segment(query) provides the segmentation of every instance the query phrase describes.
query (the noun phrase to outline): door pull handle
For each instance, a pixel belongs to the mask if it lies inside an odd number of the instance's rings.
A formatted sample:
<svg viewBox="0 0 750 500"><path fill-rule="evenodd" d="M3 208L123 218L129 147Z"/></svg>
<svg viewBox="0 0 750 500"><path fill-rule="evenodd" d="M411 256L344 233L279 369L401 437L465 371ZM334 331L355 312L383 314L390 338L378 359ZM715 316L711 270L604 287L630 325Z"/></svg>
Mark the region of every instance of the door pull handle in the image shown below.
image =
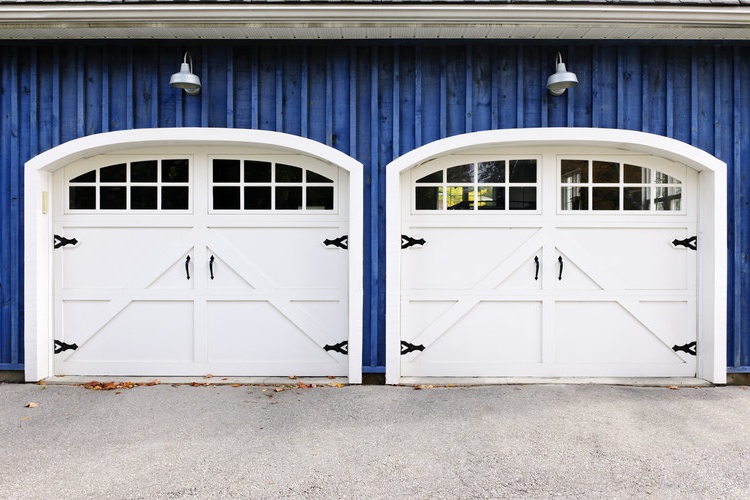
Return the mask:
<svg viewBox="0 0 750 500"><path fill-rule="evenodd" d="M559 273L558 280L562 280L563 266L563 260L562 256L560 256L558 257L559 265Z"/></svg>
<svg viewBox="0 0 750 500"><path fill-rule="evenodd" d="M191 259L192 258L188 255L186 258L185 265L186 277L188 281L190 279L189 268L189 263Z"/></svg>
<svg viewBox="0 0 750 500"><path fill-rule="evenodd" d="M534 257L535 265L535 280L538 280L539 270L539 257L537 256Z"/></svg>
<svg viewBox="0 0 750 500"><path fill-rule="evenodd" d="M212 254L209 260L210 279L213 280L214 278L213 267L214 261L215 259L213 255Z"/></svg>

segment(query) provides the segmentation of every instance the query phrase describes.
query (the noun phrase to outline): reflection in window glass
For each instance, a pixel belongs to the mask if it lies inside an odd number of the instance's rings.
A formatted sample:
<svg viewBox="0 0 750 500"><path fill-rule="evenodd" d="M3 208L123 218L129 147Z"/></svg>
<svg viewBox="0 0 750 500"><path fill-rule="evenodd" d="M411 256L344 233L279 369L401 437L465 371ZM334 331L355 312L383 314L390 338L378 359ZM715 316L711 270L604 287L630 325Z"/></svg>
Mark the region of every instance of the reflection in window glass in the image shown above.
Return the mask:
<svg viewBox="0 0 750 500"><path fill-rule="evenodd" d="M213 186L213 208L220 210L236 210L240 208L240 189L238 185L237 187L231 186Z"/></svg>
<svg viewBox="0 0 750 500"><path fill-rule="evenodd" d="M124 186L102 186L100 189L100 209L127 209L127 204L126 196L127 188Z"/></svg>
<svg viewBox="0 0 750 500"><path fill-rule="evenodd" d="M563 186L561 189L561 197L562 209L565 210L575 211L588 210L588 187L574 186Z"/></svg>
<svg viewBox="0 0 750 500"><path fill-rule="evenodd" d="M213 162L213 182L219 183L240 182L240 160L220 159L215 159Z"/></svg>
<svg viewBox="0 0 750 500"><path fill-rule="evenodd" d="M267 210L272 208L271 190L271 186L246 186L244 189L245 200L244 198L244 208L247 210Z"/></svg>
<svg viewBox="0 0 750 500"><path fill-rule="evenodd" d="M446 194L447 210L473 210L474 192L473 188L469 186L463 187L453 187L449 186L446 190Z"/></svg>
<svg viewBox="0 0 750 500"><path fill-rule="evenodd" d="M244 160L244 180L248 183L252 183L271 182L271 163L262 161Z"/></svg>
<svg viewBox="0 0 750 500"><path fill-rule="evenodd" d="M416 197L415 201L417 210L438 210L442 209L441 202L442 204L442 187L416 187Z"/></svg>
<svg viewBox="0 0 750 500"><path fill-rule="evenodd" d="M620 183L620 167L619 163L598 161L592 161L592 177L593 183Z"/></svg>
<svg viewBox="0 0 750 500"><path fill-rule="evenodd" d="M655 210L660 211L677 211L681 210L681 187L657 187L654 199Z"/></svg>
<svg viewBox="0 0 750 500"><path fill-rule="evenodd" d="M126 182L127 178L127 169L126 164L119 164L100 168L100 182L104 183L121 182Z"/></svg>
<svg viewBox="0 0 750 500"><path fill-rule="evenodd" d="M457 183L472 182L474 181L473 176L474 164L468 164L447 168L447 183Z"/></svg>
<svg viewBox="0 0 750 500"><path fill-rule="evenodd" d="M561 160L561 183L565 184L574 183L588 183L588 160Z"/></svg>
<svg viewBox="0 0 750 500"><path fill-rule="evenodd" d="M536 160L522 159L518 160L509 160L509 181L512 183L536 183Z"/></svg>
<svg viewBox="0 0 750 500"><path fill-rule="evenodd" d="M594 211L613 210L619 210L619 187L594 187L592 190L592 207Z"/></svg>
<svg viewBox="0 0 750 500"><path fill-rule="evenodd" d="M302 169L294 166L282 164L276 164L276 182L283 183L302 182Z"/></svg>
<svg viewBox="0 0 750 500"><path fill-rule="evenodd" d="M434 172L417 180L417 183L443 183L443 170L439 170L441 171Z"/></svg>
<svg viewBox="0 0 750 500"><path fill-rule="evenodd" d="M479 187L477 192L478 192L477 206L479 210L505 210L505 189L502 187Z"/></svg>
<svg viewBox="0 0 750 500"><path fill-rule="evenodd" d="M142 161L132 162L130 166L131 172L131 182L136 183L146 183L157 182L158 162L155 160L149 160L147 161Z"/></svg>
<svg viewBox="0 0 750 500"><path fill-rule="evenodd" d="M80 209L91 210L96 209L96 187L71 186L69 189L69 208L74 209Z"/></svg>
<svg viewBox="0 0 750 500"><path fill-rule="evenodd" d="M645 168L638 166L627 164L623 165L624 175L624 182L628 184L646 184L650 183L651 169Z"/></svg>
<svg viewBox="0 0 750 500"><path fill-rule="evenodd" d="M276 201L276 209L281 210L298 210L302 209L302 188L295 186L277 186L275 190Z"/></svg>
<svg viewBox="0 0 750 500"><path fill-rule="evenodd" d="M313 210L333 210L333 198L334 194L333 187L326 186L320 187L311 186L307 188L307 193L306 208Z"/></svg>
<svg viewBox="0 0 750 500"><path fill-rule="evenodd" d="M675 178L661 172L655 171L655 183L660 184L681 184L681 181Z"/></svg>
<svg viewBox="0 0 750 500"><path fill-rule="evenodd" d="M623 190L623 210L650 210L650 187L625 187Z"/></svg>
<svg viewBox="0 0 750 500"><path fill-rule="evenodd" d="M505 161L499 160L501 161L496 161L480 162L478 165L478 183L501 183L505 182Z"/></svg>
<svg viewBox="0 0 750 500"><path fill-rule="evenodd" d="M535 210L537 206L537 194L536 187L509 187L509 210Z"/></svg>
<svg viewBox="0 0 750 500"><path fill-rule="evenodd" d="M170 159L166 160L162 160L162 182L169 183L185 183L189 181L189 165L187 159Z"/></svg>

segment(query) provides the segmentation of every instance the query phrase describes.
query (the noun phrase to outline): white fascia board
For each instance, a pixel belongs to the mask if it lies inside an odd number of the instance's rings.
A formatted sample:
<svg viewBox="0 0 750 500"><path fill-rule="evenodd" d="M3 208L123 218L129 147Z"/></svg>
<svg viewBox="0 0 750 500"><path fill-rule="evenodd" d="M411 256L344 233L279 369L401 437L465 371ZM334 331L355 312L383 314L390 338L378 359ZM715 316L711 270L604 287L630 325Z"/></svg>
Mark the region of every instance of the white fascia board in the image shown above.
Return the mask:
<svg viewBox="0 0 750 500"><path fill-rule="evenodd" d="M490 5L484 4L350 5L188 4L133 4L121 5L90 3L71 5L17 4L0 6L0 39L21 38L36 39L61 38L61 34L70 33L70 38L100 38L108 35L130 38L171 38L179 33L191 33L198 38L221 38L224 32L242 30L259 37L267 30L272 30L275 38L300 38L300 33L309 36L317 34L320 38L370 38L391 29L394 34L411 33L410 38L442 38L441 33L454 33L456 29L463 29L467 36L498 36L525 27L539 28L532 38L558 38L563 28L567 36L576 35L581 38L619 38L628 30L637 30L636 36L646 38L660 38L659 33L666 29L677 29L688 33L694 39L750 39L746 34L750 25L750 6L713 7L589 5ZM726 38L716 33L727 33Z"/></svg>

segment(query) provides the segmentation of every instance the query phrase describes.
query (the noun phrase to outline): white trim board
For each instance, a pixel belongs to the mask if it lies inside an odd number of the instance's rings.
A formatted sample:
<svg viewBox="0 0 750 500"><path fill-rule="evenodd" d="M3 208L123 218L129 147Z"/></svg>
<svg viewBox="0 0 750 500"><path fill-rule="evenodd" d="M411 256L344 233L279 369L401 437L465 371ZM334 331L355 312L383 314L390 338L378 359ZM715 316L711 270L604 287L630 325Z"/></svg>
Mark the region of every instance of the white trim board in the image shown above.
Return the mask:
<svg viewBox="0 0 750 500"><path fill-rule="evenodd" d="M697 171L699 178L698 238L700 245L698 256L698 314L697 341L700 346L697 362L697 377L716 384L726 383L726 327L727 257L726 164L709 154L692 146L673 139L641 132L609 129L575 128L530 128L485 131L454 136L425 145L398 158L386 166L386 273L389 278L386 287L386 384L400 384L400 318L401 296L400 292L402 173L425 162L443 155L465 153L480 150L507 148L561 147L606 148L623 152L645 153L683 164Z"/></svg>
<svg viewBox="0 0 750 500"><path fill-rule="evenodd" d="M180 146L201 146L271 150L278 152L310 156L335 165L349 172L349 195L348 280L349 306L348 383L361 383L362 333L363 215L362 196L363 183L362 163L326 145L304 138L284 133L255 130L212 128L161 128L157 129L140 129L97 134L73 140L49 150L28 161L25 166L25 375L26 381L36 381L52 376L53 343L52 256L53 248L52 215L52 175L54 171L79 160L99 155L131 151L137 148L150 148L156 151L160 148Z"/></svg>

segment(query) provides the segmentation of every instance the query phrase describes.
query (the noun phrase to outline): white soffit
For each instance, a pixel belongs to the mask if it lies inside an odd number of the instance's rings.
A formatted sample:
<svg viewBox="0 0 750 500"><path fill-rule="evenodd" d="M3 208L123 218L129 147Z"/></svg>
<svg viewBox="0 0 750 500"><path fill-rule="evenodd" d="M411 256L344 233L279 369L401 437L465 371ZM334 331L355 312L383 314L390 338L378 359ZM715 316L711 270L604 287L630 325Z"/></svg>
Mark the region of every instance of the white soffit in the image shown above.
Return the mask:
<svg viewBox="0 0 750 500"><path fill-rule="evenodd" d="M17 3L0 5L0 39L13 40L53 39L366 39L557 39L750 40L750 6L700 7L624 5L499 5L477 4L346 5L276 4L106 4L90 3L53 5Z"/></svg>

